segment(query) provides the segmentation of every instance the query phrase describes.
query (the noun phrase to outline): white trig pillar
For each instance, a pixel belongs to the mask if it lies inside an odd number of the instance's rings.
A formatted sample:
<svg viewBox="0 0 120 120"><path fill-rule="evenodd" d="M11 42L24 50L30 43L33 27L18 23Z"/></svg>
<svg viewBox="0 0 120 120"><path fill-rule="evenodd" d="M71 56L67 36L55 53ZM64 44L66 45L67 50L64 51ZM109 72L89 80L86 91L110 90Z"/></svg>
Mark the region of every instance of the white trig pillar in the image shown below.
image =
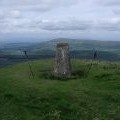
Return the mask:
<svg viewBox="0 0 120 120"><path fill-rule="evenodd" d="M58 43L56 49L55 65L54 72L55 76L60 77L67 77L71 76L71 69L70 58L69 45L66 43Z"/></svg>

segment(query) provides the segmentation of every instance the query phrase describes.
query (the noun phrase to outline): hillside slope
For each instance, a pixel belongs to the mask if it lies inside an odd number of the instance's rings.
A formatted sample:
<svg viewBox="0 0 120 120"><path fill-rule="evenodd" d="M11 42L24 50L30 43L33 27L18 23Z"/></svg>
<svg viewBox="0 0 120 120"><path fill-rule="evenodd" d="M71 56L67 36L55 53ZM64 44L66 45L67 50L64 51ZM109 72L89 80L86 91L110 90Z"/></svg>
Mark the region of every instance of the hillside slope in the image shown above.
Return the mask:
<svg viewBox="0 0 120 120"><path fill-rule="evenodd" d="M33 79L29 74L28 64L26 63L19 64L15 66L11 66L6 68L0 69L0 120L119 120L120 118L120 78L120 63L100 62L94 62L93 66L90 72L87 76L83 77L82 72L87 70L90 62L77 60L72 61L72 70L77 72L77 79L65 80L61 81L61 80L54 79L45 73L49 73L53 68L53 60L44 60L42 61L38 61L32 62L32 68L36 77Z"/></svg>

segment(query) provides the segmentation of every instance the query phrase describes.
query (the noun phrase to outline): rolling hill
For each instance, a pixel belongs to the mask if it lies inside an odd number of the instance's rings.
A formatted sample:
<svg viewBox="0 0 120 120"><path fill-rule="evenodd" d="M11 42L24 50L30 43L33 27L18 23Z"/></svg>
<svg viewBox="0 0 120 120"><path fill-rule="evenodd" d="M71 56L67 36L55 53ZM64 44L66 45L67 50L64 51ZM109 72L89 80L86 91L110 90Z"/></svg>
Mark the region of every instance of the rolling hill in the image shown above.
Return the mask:
<svg viewBox="0 0 120 120"><path fill-rule="evenodd" d="M6 44L1 47L0 48L0 59L1 63L0 65L1 67L4 66L11 64L20 62L25 61L25 57L23 51L26 50L28 51L29 58L32 60L42 59L49 58L53 58L55 55L56 44L60 42L65 42L69 43L70 47L70 53L72 58L81 59L92 59L93 57L93 53L94 53L93 49L95 49L96 50L98 55L97 54L98 60L116 61L120 61L120 41L106 41L88 40L68 39L62 38L58 38L50 41L41 42L37 43L26 43L28 42L20 43L10 43Z"/></svg>

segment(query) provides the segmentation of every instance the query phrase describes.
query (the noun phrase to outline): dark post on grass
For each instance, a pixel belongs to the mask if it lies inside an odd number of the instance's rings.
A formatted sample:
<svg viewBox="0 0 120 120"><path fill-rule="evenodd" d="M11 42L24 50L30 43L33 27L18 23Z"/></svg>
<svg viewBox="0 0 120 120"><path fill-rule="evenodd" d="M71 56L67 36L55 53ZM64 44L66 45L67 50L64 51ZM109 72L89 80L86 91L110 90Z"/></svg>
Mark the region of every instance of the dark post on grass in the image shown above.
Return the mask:
<svg viewBox="0 0 120 120"><path fill-rule="evenodd" d="M56 55L55 60L54 75L57 77L70 77L71 75L71 69L70 60L69 45L68 43L58 43L56 47Z"/></svg>

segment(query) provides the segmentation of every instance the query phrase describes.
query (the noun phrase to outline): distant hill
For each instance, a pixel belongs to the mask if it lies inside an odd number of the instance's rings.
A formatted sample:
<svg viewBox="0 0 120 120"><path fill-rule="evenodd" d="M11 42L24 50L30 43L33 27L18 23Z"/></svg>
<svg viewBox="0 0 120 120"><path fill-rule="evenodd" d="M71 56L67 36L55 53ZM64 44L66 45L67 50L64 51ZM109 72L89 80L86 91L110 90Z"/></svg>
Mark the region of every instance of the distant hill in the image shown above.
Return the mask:
<svg viewBox="0 0 120 120"><path fill-rule="evenodd" d="M55 55L56 44L62 42L64 42L69 43L70 47L70 51L71 55L72 58L83 59L92 59L93 57L93 53L94 53L93 49L95 49L97 52L98 60L118 61L120 61L120 41L106 41L88 40L72 39L62 38L57 38L59 39L54 39L49 41L34 43L26 43L28 42L20 43L12 43L4 44L4 45L0 47L0 60L3 67L5 65L2 63L6 63L9 64L9 62L15 63L19 61L24 61L25 58L23 52L25 50L29 51L28 52L29 58L32 59L38 59L53 58Z"/></svg>
<svg viewBox="0 0 120 120"><path fill-rule="evenodd" d="M30 49L34 51L47 50L55 50L55 45L60 42L66 42L70 44L70 49L71 51L78 50L90 50L95 49L99 51L112 51L116 52L120 51L120 41L105 41L89 40L85 40L71 39L57 38L59 39L54 39L50 41L38 43L30 46L29 45L27 49L30 50Z"/></svg>
<svg viewBox="0 0 120 120"><path fill-rule="evenodd" d="M88 58L92 58L93 50L93 49L97 50L98 56L99 59L102 60L114 60L112 61L116 60L119 61L120 59L120 41L105 41L89 40L83 40L73 39L57 38L59 39L54 39L50 41L39 43L40 44L29 46L32 47L27 50L30 50L30 53L35 54L40 54L38 55L44 54L48 55L47 54L51 55L49 54L54 54L54 52L56 48L56 44L62 42L70 43L69 44L70 46L71 56L73 56L77 58L88 59Z"/></svg>
<svg viewBox="0 0 120 120"><path fill-rule="evenodd" d="M57 43L62 42L66 42L70 44L71 51L72 50L90 50L94 48L98 50L102 50L102 51L106 50L107 52L107 50L116 51L120 50L120 41L105 41L89 40L85 40L71 39L57 38L59 39L54 39L50 41L40 43L39 45L38 43L38 47L36 46L37 48L42 49L54 49L54 47L56 44Z"/></svg>
<svg viewBox="0 0 120 120"><path fill-rule="evenodd" d="M70 48L71 52L73 50L92 50L93 48L97 50L104 51L120 51L120 41L106 41L90 40L85 40L73 39L61 38L57 38L59 39L55 39L48 41L37 43L27 43L29 42L23 43L10 43L3 45L5 46L1 48L0 46L0 49L6 49L11 50L9 49L16 50L25 49L33 51L36 50L53 50L55 49L55 45L60 42L66 42L70 44Z"/></svg>

